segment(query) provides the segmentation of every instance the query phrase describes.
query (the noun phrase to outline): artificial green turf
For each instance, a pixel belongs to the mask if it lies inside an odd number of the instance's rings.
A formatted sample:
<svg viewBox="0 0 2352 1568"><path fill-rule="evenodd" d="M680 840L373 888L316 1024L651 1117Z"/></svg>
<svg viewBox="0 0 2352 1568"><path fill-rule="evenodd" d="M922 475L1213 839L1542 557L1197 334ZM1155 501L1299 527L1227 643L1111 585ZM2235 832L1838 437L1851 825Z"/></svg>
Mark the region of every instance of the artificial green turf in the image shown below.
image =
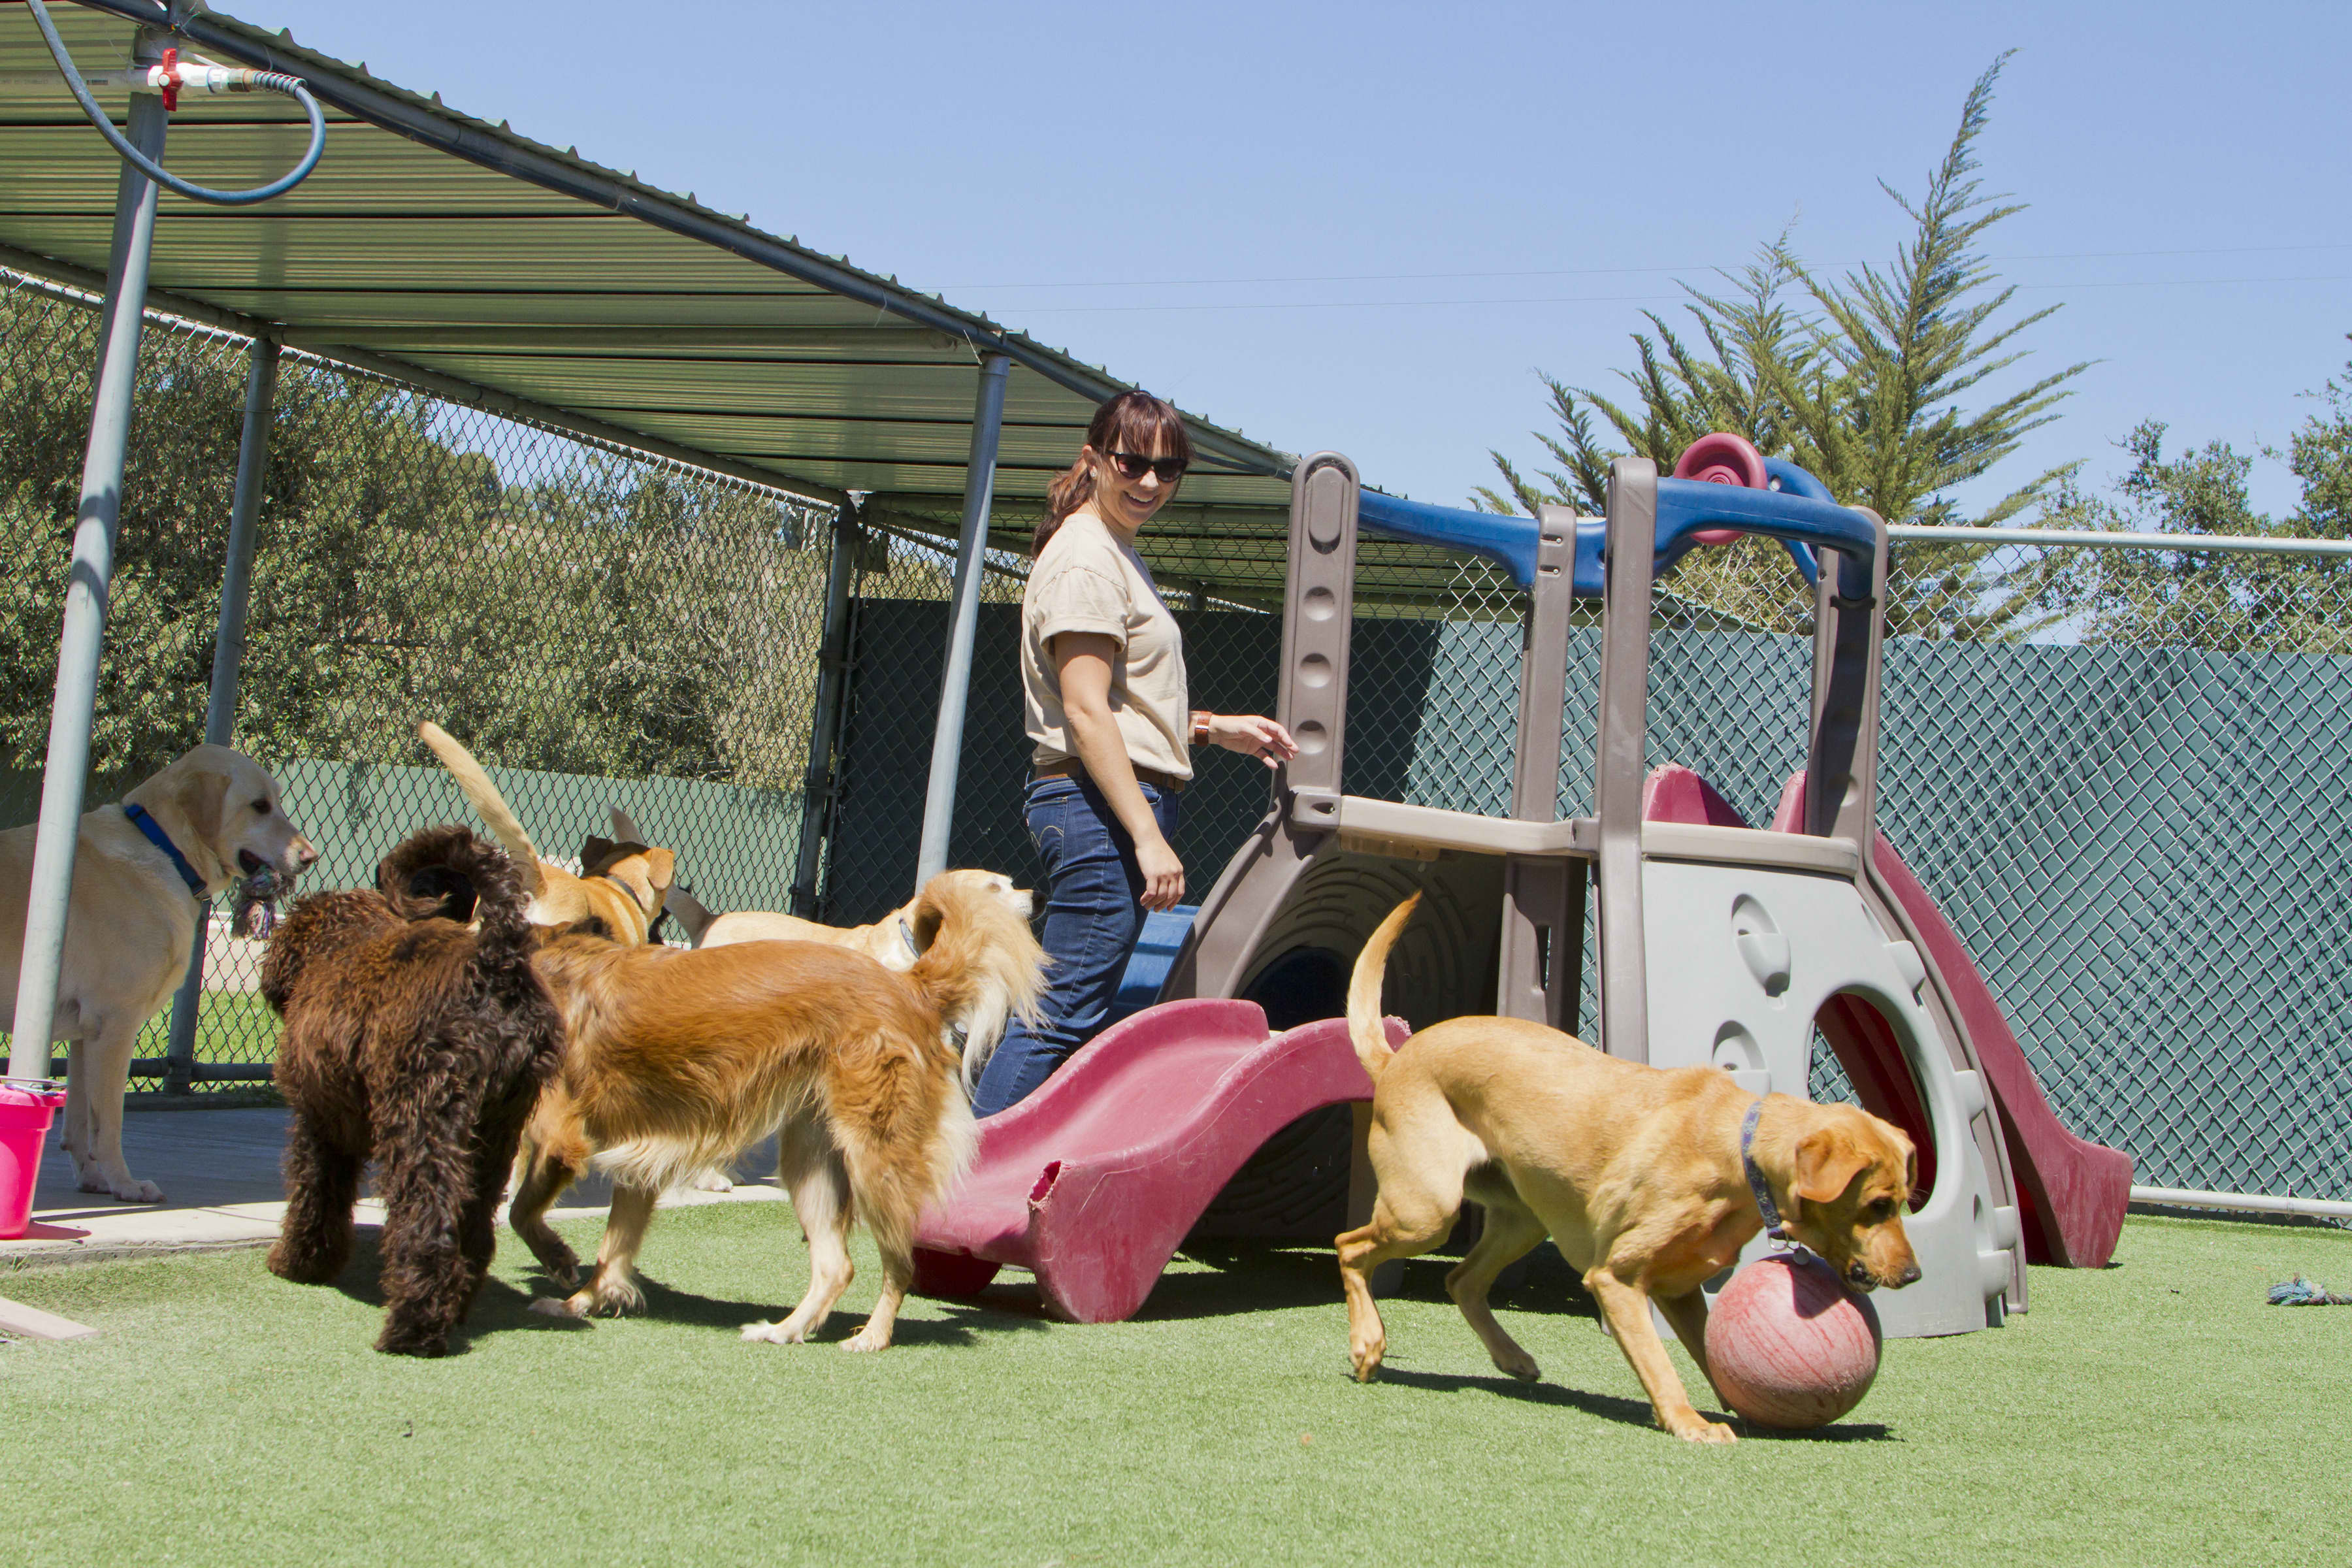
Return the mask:
<svg viewBox="0 0 2352 1568"><path fill-rule="evenodd" d="M1134 1322L1076 1327L1040 1320L1029 1288L997 1286L985 1307L910 1301L896 1349L876 1356L740 1342L737 1324L778 1314L804 1279L804 1250L782 1207L738 1204L664 1214L648 1242L649 1316L580 1326L528 1314L529 1257L508 1237L462 1354L430 1363L373 1354L378 1310L366 1254L338 1287L293 1287L267 1275L256 1252L0 1274L0 1293L100 1327L97 1340L0 1348L0 1419L20 1487L6 1533L17 1561L53 1563L1039 1563L1552 1562L2283 1561L2336 1551L2352 1481L2341 1417L2352 1405L2352 1310L2268 1308L2263 1289L2294 1271L2352 1286L2352 1234L2135 1218L2108 1271L2032 1271L2032 1310L1998 1331L1889 1344L1876 1385L1852 1418L1821 1434L1696 1449L1654 1430L1633 1374L1554 1272L1508 1297L1501 1318L1543 1363L1544 1381L1524 1387L1496 1373L1438 1289L1443 1263L1417 1262L1387 1310L1391 1354L1382 1383L1360 1387L1347 1377L1344 1314L1328 1251L1254 1254L1223 1268L1182 1259ZM860 1250L861 1277L825 1337L843 1338L873 1298L871 1250Z"/></svg>

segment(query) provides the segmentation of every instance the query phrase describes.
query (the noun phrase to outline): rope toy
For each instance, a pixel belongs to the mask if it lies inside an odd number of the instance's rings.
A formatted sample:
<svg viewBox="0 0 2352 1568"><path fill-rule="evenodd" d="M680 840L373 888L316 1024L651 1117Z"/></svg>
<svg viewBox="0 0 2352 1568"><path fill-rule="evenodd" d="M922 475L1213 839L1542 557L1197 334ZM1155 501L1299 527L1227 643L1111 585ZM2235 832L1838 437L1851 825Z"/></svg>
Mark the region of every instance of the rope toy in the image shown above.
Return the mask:
<svg viewBox="0 0 2352 1568"><path fill-rule="evenodd" d="M2328 1292L2323 1286L2299 1274L2288 1281L2270 1287L2267 1297L2269 1304L2291 1306L2352 1306L2352 1296Z"/></svg>

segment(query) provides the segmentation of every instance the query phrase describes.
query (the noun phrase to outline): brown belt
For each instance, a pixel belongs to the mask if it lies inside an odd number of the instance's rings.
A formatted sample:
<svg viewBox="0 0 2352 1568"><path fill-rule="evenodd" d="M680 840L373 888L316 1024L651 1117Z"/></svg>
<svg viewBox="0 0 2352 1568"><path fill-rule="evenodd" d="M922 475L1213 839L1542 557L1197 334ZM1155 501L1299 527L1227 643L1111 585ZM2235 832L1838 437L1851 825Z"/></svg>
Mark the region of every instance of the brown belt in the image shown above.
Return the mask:
<svg viewBox="0 0 2352 1568"><path fill-rule="evenodd" d="M1150 784L1166 794L1181 794L1187 786L1188 782L1160 771L1130 763L1132 770L1139 783ZM1072 761L1059 763L1035 765L1034 776L1039 780L1085 777L1085 770L1077 762Z"/></svg>

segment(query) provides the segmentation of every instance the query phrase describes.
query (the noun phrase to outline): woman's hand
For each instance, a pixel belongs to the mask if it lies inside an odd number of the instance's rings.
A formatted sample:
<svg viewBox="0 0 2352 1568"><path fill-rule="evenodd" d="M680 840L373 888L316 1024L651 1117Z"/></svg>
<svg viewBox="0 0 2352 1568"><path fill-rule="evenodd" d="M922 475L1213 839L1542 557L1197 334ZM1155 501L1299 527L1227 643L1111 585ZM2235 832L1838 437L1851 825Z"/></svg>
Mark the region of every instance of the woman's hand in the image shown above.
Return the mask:
<svg viewBox="0 0 2352 1568"><path fill-rule="evenodd" d="M1242 754L1257 757L1271 769L1297 755L1297 746L1288 731L1276 721L1259 715L1218 715L1210 717L1207 738L1211 743Z"/></svg>
<svg viewBox="0 0 2352 1568"><path fill-rule="evenodd" d="M1180 858L1163 837L1154 835L1150 841L1137 841L1138 862L1146 882L1139 901L1145 910L1159 911L1171 910L1182 901L1186 877Z"/></svg>

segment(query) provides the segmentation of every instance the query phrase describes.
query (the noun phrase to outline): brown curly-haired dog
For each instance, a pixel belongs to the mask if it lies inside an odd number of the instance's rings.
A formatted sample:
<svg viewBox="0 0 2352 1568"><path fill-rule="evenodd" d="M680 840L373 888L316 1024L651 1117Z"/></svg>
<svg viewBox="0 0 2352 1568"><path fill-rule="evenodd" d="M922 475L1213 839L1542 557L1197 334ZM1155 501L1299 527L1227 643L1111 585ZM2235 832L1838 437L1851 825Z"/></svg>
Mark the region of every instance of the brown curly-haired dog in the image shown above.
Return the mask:
<svg viewBox="0 0 2352 1568"><path fill-rule="evenodd" d="M526 1119L563 1050L562 1017L530 964L537 941L521 878L503 851L463 826L437 826L413 833L379 863L378 889L322 893L299 900L271 941L261 977L264 998L286 1021L273 1079L294 1111L283 1163L289 1206L268 1267L288 1280L321 1283L339 1275L352 1250L352 1210L363 1163L377 1158L387 1215L382 1239L386 1317L377 1351L438 1357L479 1286L494 1253L493 1215Z"/></svg>

